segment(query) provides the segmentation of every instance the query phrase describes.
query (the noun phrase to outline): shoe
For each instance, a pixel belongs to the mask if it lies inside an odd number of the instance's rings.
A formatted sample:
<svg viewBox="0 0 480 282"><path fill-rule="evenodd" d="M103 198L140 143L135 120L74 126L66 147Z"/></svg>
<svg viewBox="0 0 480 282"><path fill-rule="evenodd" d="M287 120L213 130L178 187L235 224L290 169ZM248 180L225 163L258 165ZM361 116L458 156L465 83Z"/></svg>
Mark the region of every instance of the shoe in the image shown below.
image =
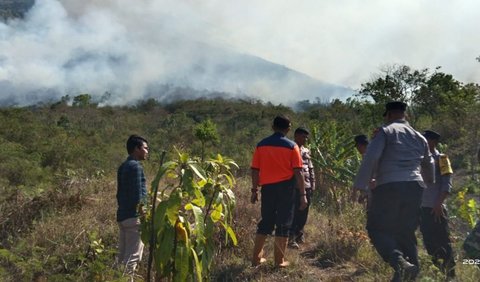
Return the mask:
<svg viewBox="0 0 480 282"><path fill-rule="evenodd" d="M296 242L300 244L304 244L305 242L305 238L304 234L300 234L298 237L297 235Z"/></svg>
<svg viewBox="0 0 480 282"><path fill-rule="evenodd" d="M300 247L297 242L293 240L289 240L288 243L288 247L292 249L299 249Z"/></svg>
<svg viewBox="0 0 480 282"><path fill-rule="evenodd" d="M400 275L402 279L402 281L414 281L419 273L419 269L417 265L412 264L406 260L402 257L399 257L398 264L399 262L400 271Z"/></svg>

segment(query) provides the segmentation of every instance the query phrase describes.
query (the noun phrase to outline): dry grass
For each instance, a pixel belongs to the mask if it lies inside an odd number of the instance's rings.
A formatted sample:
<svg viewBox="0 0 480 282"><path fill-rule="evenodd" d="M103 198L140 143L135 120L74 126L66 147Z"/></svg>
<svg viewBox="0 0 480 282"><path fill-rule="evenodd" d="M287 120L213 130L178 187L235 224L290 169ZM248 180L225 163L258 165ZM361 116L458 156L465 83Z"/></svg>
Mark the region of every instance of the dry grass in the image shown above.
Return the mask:
<svg viewBox="0 0 480 282"><path fill-rule="evenodd" d="M220 246L214 261L210 280L217 281L361 281L389 281L393 272L380 258L369 242L364 231L365 214L359 205L350 205L343 214L330 214L319 204L313 203L306 228L307 242L298 250L288 249L286 256L292 265L285 269L276 269L273 264L273 237L267 240L265 251L268 262L260 267L254 268L250 266L250 259L257 222L260 217L259 203L253 205L249 203L250 191L250 178L239 178L235 192L237 199L235 222L235 230L239 243L238 247L228 246ZM1 265L7 268L9 275L2 274L0 268L0 280L13 281L66 281L110 281L119 279L119 274L113 270L118 231L115 219L116 203L115 198L116 186L113 175L105 179L77 184L69 189L80 191L75 197L69 196L64 204L58 204L53 212L47 213L34 219L28 232L16 238L11 251L19 259L14 263ZM418 236L420 258L422 267L419 281L442 281L442 276L429 260ZM480 271L476 266L462 265L459 251L457 266L458 281L477 281ZM101 239L104 250L104 254L95 254L90 247L92 234L96 234L94 239ZM145 277L148 252L146 252L139 271L140 277ZM461 238L455 242L456 249L460 250Z"/></svg>

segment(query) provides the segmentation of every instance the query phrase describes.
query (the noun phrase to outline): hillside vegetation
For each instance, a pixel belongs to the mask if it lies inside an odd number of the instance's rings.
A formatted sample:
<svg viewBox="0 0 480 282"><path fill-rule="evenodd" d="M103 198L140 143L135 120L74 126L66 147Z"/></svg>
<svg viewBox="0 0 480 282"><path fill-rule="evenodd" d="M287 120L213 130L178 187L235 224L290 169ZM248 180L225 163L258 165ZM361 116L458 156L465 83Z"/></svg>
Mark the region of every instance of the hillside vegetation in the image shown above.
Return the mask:
<svg viewBox="0 0 480 282"><path fill-rule="evenodd" d="M167 151L166 159L174 159L177 151L209 159L219 153L236 161L240 168L234 171L237 181L234 191L237 201L233 226L239 242L237 247L219 243L210 279L218 281L386 281L392 276L389 270L372 248L364 232L365 214L363 207L348 201L349 190L360 159L353 147L353 136L362 133L369 134L381 124L384 103L393 99L409 102L409 120L417 130L433 129L441 133L444 151L451 157L454 169L454 193L449 200L455 246L459 260L458 273L460 281L473 281L479 274L476 268L461 263L461 244L467 232L480 213L479 205L472 195L479 192L477 155L478 151L480 115L480 89L478 85L460 83L446 73L412 70L405 66L395 66L373 80L362 85L357 95L345 101L335 100L328 103L300 101L294 108L246 99L224 99L220 98L185 100L162 104L153 98L126 106L98 106L88 93L64 98L54 103L0 109L0 281L109 281L122 279L113 267L116 249L117 227L115 220L116 169L126 157L125 141L131 133L145 136L149 141L150 159L144 162L148 182L152 180L159 166L161 151ZM315 193L312 213L307 227L308 243L299 251L289 251L287 256L294 264L286 270L275 270L272 261L259 268L248 267L256 223L259 218L259 207L249 204L249 164L257 141L271 133L271 121L278 114L286 114L293 120L293 127L306 126L312 130L310 145L314 154L319 190ZM420 243L423 281L437 281L442 276L429 261ZM214 135L203 135L198 132L203 127L212 128ZM146 267L144 262L138 275L145 277Z"/></svg>

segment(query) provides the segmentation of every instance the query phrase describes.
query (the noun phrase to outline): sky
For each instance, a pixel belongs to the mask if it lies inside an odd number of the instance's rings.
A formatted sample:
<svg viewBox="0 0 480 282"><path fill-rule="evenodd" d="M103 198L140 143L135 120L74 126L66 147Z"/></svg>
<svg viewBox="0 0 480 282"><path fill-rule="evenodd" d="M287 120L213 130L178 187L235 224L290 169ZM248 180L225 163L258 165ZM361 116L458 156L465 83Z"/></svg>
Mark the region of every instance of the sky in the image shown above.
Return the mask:
<svg viewBox="0 0 480 282"><path fill-rule="evenodd" d="M231 1L205 1L209 4L202 8L205 20L218 25L215 34L236 48L288 66L319 79L356 88L386 65L403 64L420 69L441 66L443 71L452 74L459 80L465 82L480 82L480 64L474 59L480 55L480 18L477 14L480 10L480 2L472 0L451 1L447 0L328 0L321 1L245 0L233 5Z"/></svg>
<svg viewBox="0 0 480 282"><path fill-rule="evenodd" d="M207 61L215 56L216 50L227 50L256 56L301 72L321 81L358 89L362 83L372 80L384 67L395 64L404 64L416 69L441 67L441 71L452 74L460 82L480 82L480 64L476 59L480 54L479 16L480 2L472 0L321 0L286 1L282 0L136 0L82 0L39 0L23 20L19 19L0 24L0 100L23 104L47 97L57 98L67 93L85 92L100 95L107 91L115 93L111 104L123 104L142 97L155 83L167 82L174 77L188 77L192 67L192 62Z"/></svg>

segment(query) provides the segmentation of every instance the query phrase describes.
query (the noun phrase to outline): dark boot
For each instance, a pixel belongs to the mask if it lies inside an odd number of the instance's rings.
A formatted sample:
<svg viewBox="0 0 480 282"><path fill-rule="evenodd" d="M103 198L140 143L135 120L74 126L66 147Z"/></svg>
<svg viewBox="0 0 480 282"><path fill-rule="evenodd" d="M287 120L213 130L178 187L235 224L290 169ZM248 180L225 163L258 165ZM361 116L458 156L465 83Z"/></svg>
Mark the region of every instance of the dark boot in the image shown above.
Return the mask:
<svg viewBox="0 0 480 282"><path fill-rule="evenodd" d="M398 256L390 263L393 268L394 268L395 272L395 273L391 281L393 282L408 281L415 281L416 278L419 272L419 267L409 262L402 256Z"/></svg>

